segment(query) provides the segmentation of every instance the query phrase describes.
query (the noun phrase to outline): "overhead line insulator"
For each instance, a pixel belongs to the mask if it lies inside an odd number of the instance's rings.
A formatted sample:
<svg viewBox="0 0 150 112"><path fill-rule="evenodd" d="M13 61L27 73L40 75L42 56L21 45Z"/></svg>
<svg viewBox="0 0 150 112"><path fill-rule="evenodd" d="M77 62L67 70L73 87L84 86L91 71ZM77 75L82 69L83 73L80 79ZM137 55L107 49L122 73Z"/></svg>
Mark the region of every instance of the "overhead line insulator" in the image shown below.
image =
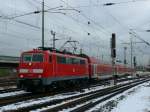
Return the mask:
<svg viewBox="0 0 150 112"><path fill-rule="evenodd" d="M116 5L115 4L115 3L105 3L104 6Z"/></svg>

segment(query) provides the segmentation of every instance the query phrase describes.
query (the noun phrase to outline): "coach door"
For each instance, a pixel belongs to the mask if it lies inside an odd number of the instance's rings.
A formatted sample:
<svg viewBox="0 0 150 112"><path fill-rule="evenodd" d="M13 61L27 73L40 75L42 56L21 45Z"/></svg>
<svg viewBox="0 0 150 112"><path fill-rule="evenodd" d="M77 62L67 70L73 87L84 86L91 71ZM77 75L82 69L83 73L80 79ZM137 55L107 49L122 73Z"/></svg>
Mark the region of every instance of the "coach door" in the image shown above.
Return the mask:
<svg viewBox="0 0 150 112"><path fill-rule="evenodd" d="M97 64L93 64L93 76L96 77L97 77Z"/></svg>

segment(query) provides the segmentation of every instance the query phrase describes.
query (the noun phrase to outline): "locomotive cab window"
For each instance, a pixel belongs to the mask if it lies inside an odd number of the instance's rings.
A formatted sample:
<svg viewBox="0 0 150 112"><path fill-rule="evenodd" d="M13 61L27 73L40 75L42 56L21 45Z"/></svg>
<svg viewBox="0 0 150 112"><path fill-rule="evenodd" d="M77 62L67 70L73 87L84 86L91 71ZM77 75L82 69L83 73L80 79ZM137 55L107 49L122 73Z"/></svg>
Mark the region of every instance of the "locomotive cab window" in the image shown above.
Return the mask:
<svg viewBox="0 0 150 112"><path fill-rule="evenodd" d="M26 62L31 62L32 58L32 54L24 54L23 57L23 61Z"/></svg>
<svg viewBox="0 0 150 112"><path fill-rule="evenodd" d="M44 58L43 60L43 54L40 54L37 53L33 54L24 54L22 60L23 58L23 62L43 62Z"/></svg>
<svg viewBox="0 0 150 112"><path fill-rule="evenodd" d="M43 54L33 54L32 61L35 62L43 62Z"/></svg>

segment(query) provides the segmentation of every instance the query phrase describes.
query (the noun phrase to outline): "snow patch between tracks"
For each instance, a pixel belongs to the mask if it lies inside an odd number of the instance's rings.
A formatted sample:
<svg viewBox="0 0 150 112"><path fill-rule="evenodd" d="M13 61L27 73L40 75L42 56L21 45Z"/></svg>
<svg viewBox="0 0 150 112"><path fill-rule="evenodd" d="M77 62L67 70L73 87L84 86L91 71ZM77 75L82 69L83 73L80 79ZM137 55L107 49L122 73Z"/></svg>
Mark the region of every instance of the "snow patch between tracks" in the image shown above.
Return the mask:
<svg viewBox="0 0 150 112"><path fill-rule="evenodd" d="M99 104L87 111L88 112L98 112L96 111L105 112L150 112L150 107L149 109L150 105L149 103L150 101L150 82L147 82L145 83L130 89L104 102Z"/></svg>
<svg viewBox="0 0 150 112"><path fill-rule="evenodd" d="M94 91L101 89L103 89L111 86L98 86L96 87L92 87L88 89L82 89L85 91L81 93L82 92L72 92L64 93L48 97L39 98L25 101L20 102L4 106L0 107L0 111L1 111L16 110L23 107L27 107L32 105L36 105L37 104L51 101L59 99L62 99L70 97L75 96L86 93Z"/></svg>
<svg viewBox="0 0 150 112"><path fill-rule="evenodd" d="M17 92L12 92L0 94L0 98L2 98L12 96L23 94L27 93L24 91L15 91Z"/></svg>

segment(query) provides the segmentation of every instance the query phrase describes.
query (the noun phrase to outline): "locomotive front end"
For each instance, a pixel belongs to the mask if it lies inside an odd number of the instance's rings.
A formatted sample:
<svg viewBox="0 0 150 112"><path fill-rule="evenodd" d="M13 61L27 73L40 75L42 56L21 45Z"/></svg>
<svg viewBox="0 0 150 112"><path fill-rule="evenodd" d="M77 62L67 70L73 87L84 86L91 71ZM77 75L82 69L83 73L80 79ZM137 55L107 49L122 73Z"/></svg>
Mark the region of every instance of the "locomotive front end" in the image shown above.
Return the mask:
<svg viewBox="0 0 150 112"><path fill-rule="evenodd" d="M31 51L22 53L19 66L18 75L18 82L17 84L18 88L26 89L31 88L33 89L34 87L38 87L42 86L42 81L45 76L45 64L46 56L44 52L43 51L39 51L33 50L35 51Z"/></svg>

